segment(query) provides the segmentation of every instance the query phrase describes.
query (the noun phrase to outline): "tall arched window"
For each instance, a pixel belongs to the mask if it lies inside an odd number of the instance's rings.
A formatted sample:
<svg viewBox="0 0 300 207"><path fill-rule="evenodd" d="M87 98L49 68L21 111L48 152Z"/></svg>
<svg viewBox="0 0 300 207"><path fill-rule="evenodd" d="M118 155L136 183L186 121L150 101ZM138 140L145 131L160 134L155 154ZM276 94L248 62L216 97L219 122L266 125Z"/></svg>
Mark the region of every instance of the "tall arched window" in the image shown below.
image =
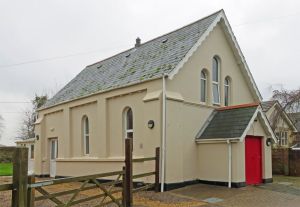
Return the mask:
<svg viewBox="0 0 300 207"><path fill-rule="evenodd" d="M227 106L229 105L230 99L230 78L228 77L226 77L224 83L224 105Z"/></svg>
<svg viewBox="0 0 300 207"><path fill-rule="evenodd" d="M207 92L207 73L206 73L204 68L201 72L200 81L200 101L202 102L206 102Z"/></svg>
<svg viewBox="0 0 300 207"><path fill-rule="evenodd" d="M124 115L124 121L125 123L124 122L125 128L125 138L133 138L133 115L132 110L131 108L127 108L126 110L125 108Z"/></svg>
<svg viewBox="0 0 300 207"><path fill-rule="evenodd" d="M220 72L220 62L218 58L216 57L213 58L212 69L212 82L213 98L213 103L216 104L220 104L220 92L219 88Z"/></svg>
<svg viewBox="0 0 300 207"><path fill-rule="evenodd" d="M84 150L84 154L87 155L90 153L90 148L89 144L90 146L89 135L89 121L87 116L84 116L82 121L83 123L83 140Z"/></svg>

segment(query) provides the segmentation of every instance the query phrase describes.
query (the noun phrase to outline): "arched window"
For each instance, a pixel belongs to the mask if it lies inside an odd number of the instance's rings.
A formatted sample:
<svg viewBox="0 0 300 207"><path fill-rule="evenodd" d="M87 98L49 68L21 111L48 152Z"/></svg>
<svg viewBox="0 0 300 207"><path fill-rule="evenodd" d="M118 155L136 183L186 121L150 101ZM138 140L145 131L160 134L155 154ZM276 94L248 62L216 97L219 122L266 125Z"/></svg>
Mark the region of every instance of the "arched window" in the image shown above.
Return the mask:
<svg viewBox="0 0 300 207"><path fill-rule="evenodd" d="M130 108L126 108L124 112L124 117L125 133L125 138L133 138L133 116L132 109Z"/></svg>
<svg viewBox="0 0 300 207"><path fill-rule="evenodd" d="M200 81L200 101L202 102L206 102L207 92L207 73L206 73L204 68L201 72Z"/></svg>
<svg viewBox="0 0 300 207"><path fill-rule="evenodd" d="M89 144L90 146L89 135L89 121L87 116L84 116L82 120L83 124L83 140L84 150L84 154L87 155L90 153L90 148Z"/></svg>
<svg viewBox="0 0 300 207"><path fill-rule="evenodd" d="M224 105L227 106L229 105L230 99L230 78L228 77L226 77L224 83Z"/></svg>
<svg viewBox="0 0 300 207"><path fill-rule="evenodd" d="M212 82L213 98L213 103L216 104L220 104L220 96L219 83L220 77L219 79L220 73L220 62L218 58L216 57L213 58L212 69Z"/></svg>

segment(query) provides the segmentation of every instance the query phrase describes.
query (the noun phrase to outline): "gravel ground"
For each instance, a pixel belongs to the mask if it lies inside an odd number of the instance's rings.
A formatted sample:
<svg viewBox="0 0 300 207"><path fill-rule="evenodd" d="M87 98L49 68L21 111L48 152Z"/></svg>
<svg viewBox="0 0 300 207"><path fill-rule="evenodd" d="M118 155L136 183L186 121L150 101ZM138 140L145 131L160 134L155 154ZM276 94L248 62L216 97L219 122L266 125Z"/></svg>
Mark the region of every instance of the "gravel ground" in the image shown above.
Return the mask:
<svg viewBox="0 0 300 207"><path fill-rule="evenodd" d="M172 192L158 193L151 191L142 191L134 194L134 206L139 207L194 207L203 206L205 203L195 199L186 197L187 196L173 194ZM45 187L44 189L51 193L74 189L78 189L82 183L76 182L66 184L54 185ZM4 191L0 193L0 207L10 207L11 203L11 195L10 191ZM85 198L103 193L100 189L93 189L91 190L83 191L79 193L75 200ZM82 207L94 206L102 201L102 198L96 199L87 202L73 206ZM43 201L39 201L35 202L35 206L46 207L51 207L56 205L52 201L47 200ZM11 177L1 177L0 184L7 183L11 181ZM67 196L62 196L57 198L63 202L66 202L70 199L72 195ZM117 198L120 198L121 194L117 193L113 195ZM107 207L118 206L115 204L111 204ZM36 192L36 197L41 195L40 193ZM108 198L104 201L109 201L110 199ZM36 180L39 181L40 179Z"/></svg>
<svg viewBox="0 0 300 207"><path fill-rule="evenodd" d="M156 193L152 191L145 191L134 194L134 206L139 207L219 207L269 207L293 207L300 206L300 177L294 177L274 176L274 183L255 186L249 186L242 188L235 188L229 189L225 187L201 184L193 185L163 193ZM56 185L45 187L46 190L50 192L56 192L79 188L82 183L76 182L66 184ZM0 207L10 207L11 195L9 191L0 192ZM94 190L83 191L77 196L75 200L95 195L101 193L101 189L92 189ZM100 203L102 199L97 199L75 206L80 207L84 207L93 206ZM34 206L49 207L56 206L50 201L44 201L36 202ZM11 180L9 177L0 177L0 184L7 183ZM63 196L58 198L65 202L71 197L69 196ZM220 201L214 203L210 203L206 200L213 200L216 199ZM119 193L114 196L118 198L122 195ZM116 206L116 204L110 204L109 207ZM35 196L39 196L38 191Z"/></svg>

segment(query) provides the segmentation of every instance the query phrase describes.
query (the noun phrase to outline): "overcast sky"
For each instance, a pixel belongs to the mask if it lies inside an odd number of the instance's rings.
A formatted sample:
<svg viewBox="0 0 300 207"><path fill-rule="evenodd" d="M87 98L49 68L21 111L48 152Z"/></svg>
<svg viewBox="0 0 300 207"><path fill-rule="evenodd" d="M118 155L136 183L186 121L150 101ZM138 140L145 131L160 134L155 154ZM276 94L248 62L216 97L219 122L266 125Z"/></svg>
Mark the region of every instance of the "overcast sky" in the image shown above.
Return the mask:
<svg viewBox="0 0 300 207"><path fill-rule="evenodd" d="M0 0L0 114L4 119L5 128L0 144L13 145L23 112L31 104L21 103L2 103L6 102L28 102L33 98L35 93L53 93L60 89L87 65L120 52L133 46L136 37L139 36L143 42L183 26L223 8L229 20L256 82L265 99L270 96L272 89L283 86L290 89L299 87L300 70L298 61L300 57L300 1L294 0L254 0L248 1L230 0L226 1L216 0L201 1L197 0L127 0L45 0L27 1Z"/></svg>

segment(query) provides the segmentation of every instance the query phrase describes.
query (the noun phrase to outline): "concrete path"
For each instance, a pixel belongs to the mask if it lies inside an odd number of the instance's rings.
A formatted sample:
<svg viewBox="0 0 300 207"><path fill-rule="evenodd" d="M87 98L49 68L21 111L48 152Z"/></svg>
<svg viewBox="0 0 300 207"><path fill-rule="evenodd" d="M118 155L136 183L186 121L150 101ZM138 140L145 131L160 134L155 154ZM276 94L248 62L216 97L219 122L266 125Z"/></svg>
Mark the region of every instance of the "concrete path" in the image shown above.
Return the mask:
<svg viewBox="0 0 300 207"><path fill-rule="evenodd" d="M276 207L295 207L300 206L300 188L295 187L284 183L282 184L274 183L276 184L267 184L259 186L249 186L242 188L237 188L229 189L225 187L216 186L200 184L194 185L171 191L170 193L180 196L184 196L196 199L200 201L208 202L207 204L201 206L206 207L269 207L267 206Z"/></svg>

